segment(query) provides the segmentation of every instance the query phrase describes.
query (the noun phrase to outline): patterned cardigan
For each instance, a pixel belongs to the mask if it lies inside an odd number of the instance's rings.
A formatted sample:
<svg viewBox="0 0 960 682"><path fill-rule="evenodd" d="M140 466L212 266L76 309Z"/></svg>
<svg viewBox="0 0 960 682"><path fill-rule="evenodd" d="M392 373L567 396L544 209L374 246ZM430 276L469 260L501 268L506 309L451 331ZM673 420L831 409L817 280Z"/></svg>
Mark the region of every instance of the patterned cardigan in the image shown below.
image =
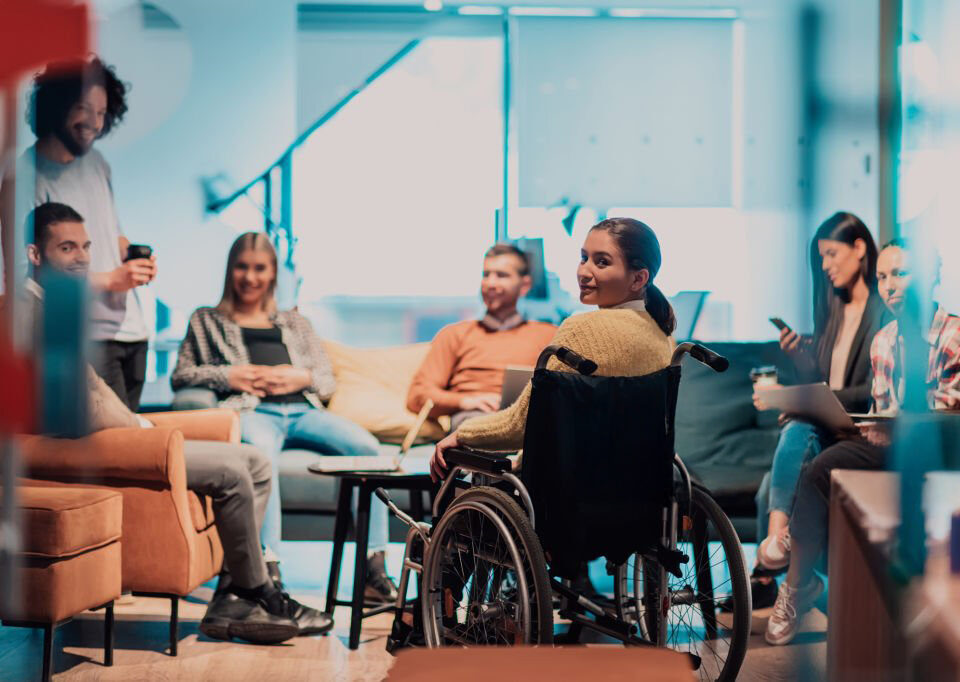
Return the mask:
<svg viewBox="0 0 960 682"><path fill-rule="evenodd" d="M250 364L249 355L238 324L214 308L204 307L196 310L190 318L187 333L179 348L177 363L171 378L172 388L202 387L214 390L218 395L221 407L244 411L256 408L261 400L253 394L237 392L229 386L228 375L231 366ZM282 340L288 351L292 366L309 369L312 376L311 385L302 392L312 407L322 409L324 402L329 400L335 390L335 380L331 363L309 321L295 310L275 313L271 320L281 331Z"/></svg>

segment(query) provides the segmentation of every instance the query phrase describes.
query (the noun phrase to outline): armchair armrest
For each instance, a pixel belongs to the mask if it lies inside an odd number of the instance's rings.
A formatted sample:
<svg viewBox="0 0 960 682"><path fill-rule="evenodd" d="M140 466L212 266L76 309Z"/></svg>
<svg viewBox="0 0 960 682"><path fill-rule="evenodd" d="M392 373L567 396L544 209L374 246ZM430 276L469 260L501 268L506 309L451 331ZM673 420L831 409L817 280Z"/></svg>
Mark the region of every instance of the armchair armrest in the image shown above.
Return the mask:
<svg viewBox="0 0 960 682"><path fill-rule="evenodd" d="M205 440L231 442L236 443L240 442L240 424L239 417L233 409L216 409L188 410L168 412L150 413L142 415L157 427L174 428L181 431L186 440Z"/></svg>
<svg viewBox="0 0 960 682"><path fill-rule="evenodd" d="M185 486L185 466L183 458L183 436L178 430L170 428L143 429L139 428L111 428L80 439L66 439L41 436L23 436L17 439L22 457L23 476L43 479L110 478L143 481L153 481L172 484L178 480Z"/></svg>

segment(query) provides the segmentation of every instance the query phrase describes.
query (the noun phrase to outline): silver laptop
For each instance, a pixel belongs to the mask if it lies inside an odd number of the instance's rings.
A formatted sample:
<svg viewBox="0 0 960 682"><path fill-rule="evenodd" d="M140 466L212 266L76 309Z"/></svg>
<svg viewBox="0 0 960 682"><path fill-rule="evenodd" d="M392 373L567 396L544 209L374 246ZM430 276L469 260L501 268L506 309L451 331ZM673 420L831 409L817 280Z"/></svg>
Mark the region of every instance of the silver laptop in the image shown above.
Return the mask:
<svg viewBox="0 0 960 682"><path fill-rule="evenodd" d="M703 310L709 291L680 291L670 299L671 304L674 311L676 322L676 328L673 335L677 342L693 339L698 321Z"/></svg>
<svg viewBox="0 0 960 682"><path fill-rule="evenodd" d="M519 397L528 382L532 379L534 371L533 367L508 365L505 370L503 382L501 390L501 396L500 409L505 409L515 402Z"/></svg>
<svg viewBox="0 0 960 682"><path fill-rule="evenodd" d="M762 392L762 400L768 407L785 413L807 418L817 423L839 432L856 429L854 422L827 383L820 383L791 386Z"/></svg>
<svg viewBox="0 0 960 682"><path fill-rule="evenodd" d="M322 472L386 472L395 471L399 469L403 460L414 443L421 429L434 405L433 401L428 399L418 414L414 423L405 435L398 452L394 453L377 455L327 456L321 457L319 462L311 467ZM392 450L392 446L384 445L383 448L388 448Z"/></svg>

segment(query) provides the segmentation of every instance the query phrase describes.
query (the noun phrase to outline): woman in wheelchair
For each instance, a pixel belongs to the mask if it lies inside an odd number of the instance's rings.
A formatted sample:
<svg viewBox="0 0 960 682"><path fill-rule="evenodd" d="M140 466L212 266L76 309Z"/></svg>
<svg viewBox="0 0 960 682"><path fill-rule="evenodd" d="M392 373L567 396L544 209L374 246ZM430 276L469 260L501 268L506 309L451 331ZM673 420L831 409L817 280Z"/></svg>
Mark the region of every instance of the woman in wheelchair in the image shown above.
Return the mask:
<svg viewBox="0 0 960 682"><path fill-rule="evenodd" d="M570 622L569 630L555 636L574 643L586 628L627 644L665 646L687 654L699 680L735 680L745 654L750 625L750 593L742 550L733 526L704 488L694 484L674 449L674 420L683 357L687 354L721 372L727 360L696 344L685 343L676 348L671 336L676 323L670 305L653 282L662 262L658 240L650 227L633 219L615 218L594 225L583 244L578 275L582 301L600 308L567 319L541 354L536 374L514 405L502 411L468 420L439 444L431 461L432 477L445 479L433 503L433 525L411 519L380 489L376 493L409 527L399 594L405 596L411 571L420 575L417 601L398 600L388 650L411 643L420 632L427 646L545 644L554 643L554 599L560 599L560 616ZM583 562L605 556L613 599L586 594L572 582ZM501 453L522 448L526 457L519 477Z"/></svg>
<svg viewBox="0 0 960 682"><path fill-rule="evenodd" d="M676 348L671 336L676 323L670 306L653 281L662 263L658 240L650 228L637 220L619 218L602 221L591 229L582 247L578 276L582 301L600 308L568 319L541 354L536 373L516 403L506 410L468 420L439 444L430 463L433 478L445 478L433 504L433 525L415 521L396 506L381 488L376 493L409 528L399 594L405 596L411 571L420 575L417 600L398 599L388 650L411 643L419 631L428 646L544 644L554 643L554 599L560 599L560 616L571 623L563 640L576 643L585 628L631 645L666 646L687 654L699 680L735 680L745 654L750 625L750 594L742 550L734 528L706 490L694 484L674 449L674 418L683 357L687 354L721 372L728 361L701 346L687 342ZM573 585L579 565L605 556L614 598L596 598ZM519 478L501 453L522 448L526 456ZM728 614L719 613L723 602L732 605ZM475 475L470 482L459 477L463 472Z"/></svg>
<svg viewBox="0 0 960 682"><path fill-rule="evenodd" d="M592 227L582 246L580 264L577 271L581 302L597 306L599 310L571 316L558 329L552 344L570 349L597 364L596 374L603 376L638 376L652 373L669 366L674 345L671 335L677 323L671 305L653 281L661 266L660 246L654 231L644 223L630 218L610 218ZM515 451L521 449L532 387L529 382L518 400L505 410L467 420L455 431L439 442L431 461L431 474L435 480L444 477L448 469L443 452L452 447L463 446L502 451ZM553 357L547 366L549 370L574 371Z"/></svg>

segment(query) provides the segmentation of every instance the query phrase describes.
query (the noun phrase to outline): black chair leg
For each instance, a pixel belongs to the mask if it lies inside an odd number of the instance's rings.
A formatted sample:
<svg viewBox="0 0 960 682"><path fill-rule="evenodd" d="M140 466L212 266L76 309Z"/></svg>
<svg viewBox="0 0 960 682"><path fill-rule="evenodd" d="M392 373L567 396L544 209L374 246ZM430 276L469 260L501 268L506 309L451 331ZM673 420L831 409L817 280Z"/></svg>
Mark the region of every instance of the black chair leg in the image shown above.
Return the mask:
<svg viewBox="0 0 960 682"><path fill-rule="evenodd" d="M104 631L104 665L109 667L113 665L114 644L114 607L112 601L105 608Z"/></svg>
<svg viewBox="0 0 960 682"><path fill-rule="evenodd" d="M419 490L411 490L410 492L411 506L410 511L413 518L417 521L424 521L423 493Z"/></svg>
<svg viewBox="0 0 960 682"><path fill-rule="evenodd" d="M170 636L170 655L176 657L178 654L178 618L179 596L172 596L171 599Z"/></svg>
<svg viewBox="0 0 960 682"><path fill-rule="evenodd" d="M42 678L43 682L50 682L53 668L53 642L56 628L56 624L52 623L43 625L44 639L43 647Z"/></svg>

